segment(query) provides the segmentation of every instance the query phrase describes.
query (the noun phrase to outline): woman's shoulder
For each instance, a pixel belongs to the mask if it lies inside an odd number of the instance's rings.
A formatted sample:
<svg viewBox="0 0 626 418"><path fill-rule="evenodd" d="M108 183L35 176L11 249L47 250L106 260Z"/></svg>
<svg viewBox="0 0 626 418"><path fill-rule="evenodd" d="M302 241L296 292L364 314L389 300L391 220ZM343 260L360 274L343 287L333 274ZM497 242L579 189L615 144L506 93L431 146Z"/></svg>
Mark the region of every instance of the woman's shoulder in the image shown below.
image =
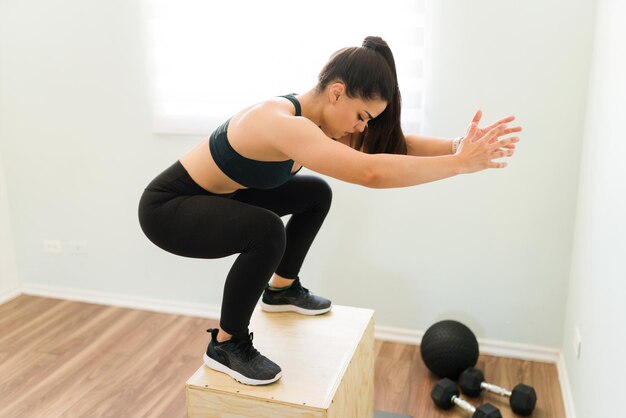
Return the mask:
<svg viewBox="0 0 626 418"><path fill-rule="evenodd" d="M296 117L296 110L294 104L286 98L280 97L274 97L258 103L236 114L231 120L230 125L231 129L236 129L244 131L255 131L256 135L266 133L274 135L289 126L307 125L308 119L301 117Z"/></svg>
<svg viewBox="0 0 626 418"><path fill-rule="evenodd" d="M284 97L273 97L257 103L239 112L233 119L240 119L262 117L270 118L284 116L295 116L296 112L294 104Z"/></svg>
<svg viewBox="0 0 626 418"><path fill-rule="evenodd" d="M238 113L231 118L228 129L228 137L232 146L251 155L255 155L253 150L265 149L264 153L259 159L269 158L286 159L283 149L286 143L294 142L294 138L298 140L304 140L319 133L315 132L320 130L309 120L303 117L296 117L294 106L289 100L278 97L260 102ZM267 148L276 150L276 154L267 153Z"/></svg>

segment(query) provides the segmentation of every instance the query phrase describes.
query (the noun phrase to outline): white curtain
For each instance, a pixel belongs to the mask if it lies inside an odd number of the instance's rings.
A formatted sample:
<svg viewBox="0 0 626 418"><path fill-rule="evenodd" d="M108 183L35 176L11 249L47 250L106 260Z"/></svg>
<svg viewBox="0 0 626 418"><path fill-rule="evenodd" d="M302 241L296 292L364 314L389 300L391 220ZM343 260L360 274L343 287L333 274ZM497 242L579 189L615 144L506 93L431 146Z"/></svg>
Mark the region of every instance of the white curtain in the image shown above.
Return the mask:
<svg viewBox="0 0 626 418"><path fill-rule="evenodd" d="M425 0L396 0L387 2L370 0L320 0L305 2L278 0L255 1L246 0L213 1L209 0L145 0L150 56L150 67L154 104L154 131L160 133L192 134L205 135L241 108L270 97L290 93L301 93L315 86L319 71L333 52L347 46L359 46L367 35L380 36L388 42L394 54L403 101L403 127L406 132L418 133L421 129L424 103L423 90Z"/></svg>

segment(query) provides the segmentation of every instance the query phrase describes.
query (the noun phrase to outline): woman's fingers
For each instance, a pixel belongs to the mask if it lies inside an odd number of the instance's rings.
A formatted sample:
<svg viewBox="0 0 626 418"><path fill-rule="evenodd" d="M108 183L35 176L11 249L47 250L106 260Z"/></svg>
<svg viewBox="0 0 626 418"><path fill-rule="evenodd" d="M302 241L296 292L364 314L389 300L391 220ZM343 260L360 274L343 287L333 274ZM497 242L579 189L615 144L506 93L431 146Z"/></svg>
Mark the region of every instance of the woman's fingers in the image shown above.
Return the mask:
<svg viewBox="0 0 626 418"><path fill-rule="evenodd" d="M477 110L477 111L472 121L473 124L474 122L477 126L479 124L482 117L482 110Z"/></svg>
<svg viewBox="0 0 626 418"><path fill-rule="evenodd" d="M478 140L481 141L486 142L489 144L494 144L498 141L492 141L502 135L503 135L504 130L506 130L507 126L506 124L501 124L494 127L487 131L483 137Z"/></svg>
<svg viewBox="0 0 626 418"><path fill-rule="evenodd" d="M510 157L514 155L515 151L515 143L519 141L519 137L512 137L497 141L493 143L488 144L488 145L492 151L489 158L489 162L487 164L487 168L505 168L508 164L505 162L497 162L492 160L506 157Z"/></svg>
<svg viewBox="0 0 626 418"><path fill-rule="evenodd" d="M511 116L506 117L482 129L485 131L488 131L499 125L503 124L507 124L512 121L515 120L515 116L511 115ZM521 131L521 127L519 127L520 129Z"/></svg>
<svg viewBox="0 0 626 418"><path fill-rule="evenodd" d="M512 150L497 150L499 151L494 151L491 155L491 159L495 159L507 157L511 157L514 153L514 151Z"/></svg>
<svg viewBox="0 0 626 418"><path fill-rule="evenodd" d="M514 144L518 142L519 142L519 137L510 137L501 140L495 141L494 141L488 145L491 147L491 150L496 150L502 148L508 148L512 145L514 149Z"/></svg>
<svg viewBox="0 0 626 418"><path fill-rule="evenodd" d="M517 126L515 127L506 129L503 134L503 135L507 135L513 133L520 132L522 131L522 127L521 126Z"/></svg>
<svg viewBox="0 0 626 418"><path fill-rule="evenodd" d="M477 123L476 123L473 121L472 120L468 129L465 137L464 140L468 140L470 141L473 139L476 134L478 130Z"/></svg>
<svg viewBox="0 0 626 418"><path fill-rule="evenodd" d="M506 162L493 162L493 161L488 164L488 168L504 168L508 165L507 164Z"/></svg>

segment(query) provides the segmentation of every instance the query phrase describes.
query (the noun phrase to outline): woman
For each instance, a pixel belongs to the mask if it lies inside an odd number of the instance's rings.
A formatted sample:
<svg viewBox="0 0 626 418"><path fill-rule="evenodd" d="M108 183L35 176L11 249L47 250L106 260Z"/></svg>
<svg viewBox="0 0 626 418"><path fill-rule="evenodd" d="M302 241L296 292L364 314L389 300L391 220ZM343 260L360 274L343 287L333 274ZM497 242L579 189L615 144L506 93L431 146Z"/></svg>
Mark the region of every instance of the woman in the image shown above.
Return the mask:
<svg viewBox="0 0 626 418"><path fill-rule="evenodd" d="M306 93L273 98L240 111L213 132L209 139L202 142L152 181L140 199L139 218L143 231L154 244L174 254L197 258L217 258L240 253L226 278L219 328L208 330L212 337L204 357L206 366L226 373L242 383L256 385L272 383L282 377L280 367L254 349L248 326L253 310L260 297L262 309L272 312L293 311L308 315L324 314L332 308L329 300L313 294L301 285L298 274L305 257L330 208L331 190L324 180L314 176L294 175L303 167L348 182L374 188L407 187L489 168L501 168L507 166L492 159L511 156L518 138L504 136L522 129L505 126L515 117L509 117L483 129L479 129L480 111L476 114L464 138L445 140L404 135L400 127L400 95L393 56L386 42L377 37L367 37L361 47L345 48L334 54L320 73L317 85ZM292 214L286 227L279 217Z"/></svg>

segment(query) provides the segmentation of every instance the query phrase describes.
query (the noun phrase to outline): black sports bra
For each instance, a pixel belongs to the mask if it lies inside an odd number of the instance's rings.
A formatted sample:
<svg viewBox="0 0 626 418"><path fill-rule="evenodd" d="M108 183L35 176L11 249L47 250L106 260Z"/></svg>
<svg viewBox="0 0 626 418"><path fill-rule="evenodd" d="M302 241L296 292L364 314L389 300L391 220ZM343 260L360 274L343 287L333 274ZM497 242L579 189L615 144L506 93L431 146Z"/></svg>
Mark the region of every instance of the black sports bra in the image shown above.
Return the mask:
<svg viewBox="0 0 626 418"><path fill-rule="evenodd" d="M247 158L241 155L234 150L228 141L227 132L230 118L213 132L209 139L209 146L212 157L219 168L230 178L236 182L246 187L252 188L265 189L273 188L281 185L288 181L292 175L291 170L294 164L294 160L278 161L260 161ZM279 96L286 98L294 104L296 112L294 116L301 116L301 106L299 102L293 94L283 96Z"/></svg>

